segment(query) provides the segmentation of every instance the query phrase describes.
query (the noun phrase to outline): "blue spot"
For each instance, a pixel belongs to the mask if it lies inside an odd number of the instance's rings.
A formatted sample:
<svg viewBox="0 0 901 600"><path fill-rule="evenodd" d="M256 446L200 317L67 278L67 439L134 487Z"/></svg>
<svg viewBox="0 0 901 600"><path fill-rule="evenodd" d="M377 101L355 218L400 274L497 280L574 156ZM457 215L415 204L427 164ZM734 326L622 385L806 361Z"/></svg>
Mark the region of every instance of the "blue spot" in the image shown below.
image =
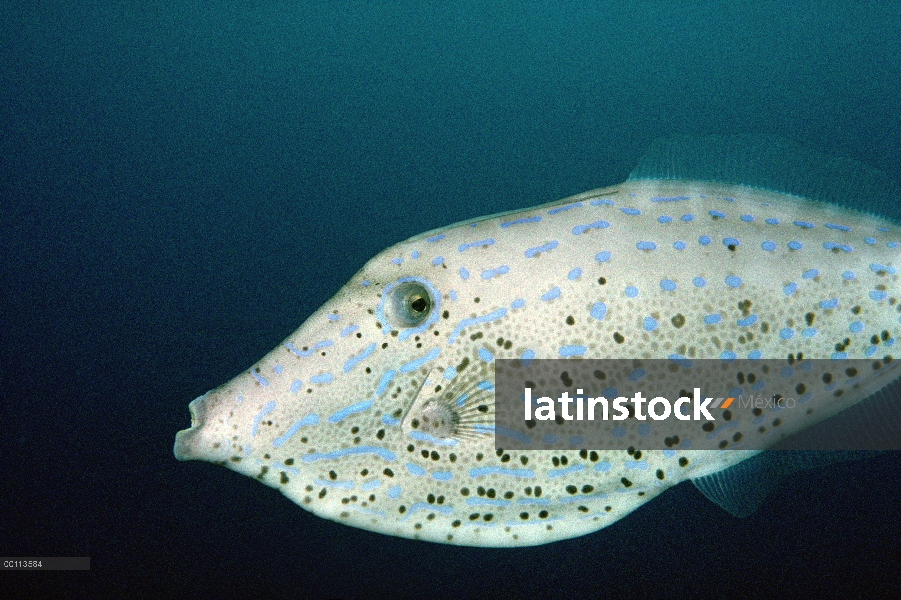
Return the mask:
<svg viewBox="0 0 901 600"><path fill-rule="evenodd" d="M464 267L460 267L459 272L459 274L462 280L467 280L469 277L469 271Z"/></svg>
<svg viewBox="0 0 901 600"><path fill-rule="evenodd" d="M639 290L634 286L629 286L625 288L625 295L630 298L633 298L638 296L639 294Z"/></svg>
<svg viewBox="0 0 901 600"><path fill-rule="evenodd" d="M704 317L704 323L708 325L713 325L719 323L722 319L721 315L717 314L711 314Z"/></svg>
<svg viewBox="0 0 901 600"><path fill-rule="evenodd" d="M624 207L620 209L624 214L631 215L640 215L640 210L634 208Z"/></svg>
<svg viewBox="0 0 901 600"><path fill-rule="evenodd" d="M398 265L403 263L403 258L398 257L391 260L391 263L394 264Z"/></svg>
<svg viewBox="0 0 901 600"><path fill-rule="evenodd" d="M445 481L451 480L453 476L451 471L439 471L437 472L433 472L431 476L434 480Z"/></svg>
<svg viewBox="0 0 901 600"><path fill-rule="evenodd" d="M520 361L526 366L533 360L535 356L535 352L530 349L526 349L520 357Z"/></svg>
<svg viewBox="0 0 901 600"><path fill-rule="evenodd" d="M493 245L495 243L493 239L487 237L487 239L471 242L460 244L458 247L458 251L461 253L470 248Z"/></svg>
<svg viewBox="0 0 901 600"><path fill-rule="evenodd" d="M581 207L582 203L578 202L572 204L558 207L548 210L548 214L552 215L574 208Z"/></svg>
<svg viewBox="0 0 901 600"><path fill-rule="evenodd" d="M810 338L816 336L817 334L817 329L815 328L805 328L801 333L802 336L806 338Z"/></svg>
<svg viewBox="0 0 901 600"><path fill-rule="evenodd" d="M414 250L411 254L411 258L415 260L419 258L420 254L418 250Z"/></svg>
<svg viewBox="0 0 901 600"><path fill-rule="evenodd" d="M830 355L830 359L835 360L843 360L847 358L847 353L845 352L834 352Z"/></svg>
<svg viewBox="0 0 901 600"><path fill-rule="evenodd" d="M832 229L849 232L851 228L843 225L839 225L831 223L827 223L826 222L825 227Z"/></svg>
<svg viewBox="0 0 901 600"><path fill-rule="evenodd" d="M752 314L745 318L741 319L737 321L737 325L744 327L746 326L750 326L756 323L758 319L757 315Z"/></svg>
<svg viewBox="0 0 901 600"><path fill-rule="evenodd" d="M559 354L561 357L580 356L584 355L587 350L586 346L576 345L567 345L559 348Z"/></svg>
<svg viewBox="0 0 901 600"><path fill-rule="evenodd" d="M869 292L869 297L873 300L877 302L881 302L883 300L887 297L887 292L874 290Z"/></svg>
<svg viewBox="0 0 901 600"><path fill-rule="evenodd" d="M301 388L303 384L301 380L296 379L292 381L290 388L290 392L293 393L297 393Z"/></svg>
<svg viewBox="0 0 901 600"><path fill-rule="evenodd" d="M656 243L649 241L640 241L636 244L636 248L640 250L656 250Z"/></svg>
<svg viewBox="0 0 901 600"><path fill-rule="evenodd" d="M485 348L479 348L478 355L481 360L485 362L491 362L494 358L493 354Z"/></svg>
<svg viewBox="0 0 901 600"><path fill-rule="evenodd" d="M702 245L708 245L712 242L710 237L706 235L703 235L698 238L699 243Z"/></svg>
<svg viewBox="0 0 901 600"><path fill-rule="evenodd" d="M872 356L878 349L878 347L874 345L868 347L865 351L865 356L868 357Z"/></svg>
<svg viewBox="0 0 901 600"><path fill-rule="evenodd" d="M376 350L376 344L372 343L363 350L359 355L351 357L344 363L343 370L344 373L348 373L354 366L371 355Z"/></svg>
<svg viewBox="0 0 901 600"><path fill-rule="evenodd" d="M484 467L473 468L469 470L469 476L472 478L478 477L484 475L505 475L523 478L531 478L535 476L534 472L530 469L521 469L497 467L486 466Z"/></svg>
<svg viewBox="0 0 901 600"><path fill-rule="evenodd" d="M685 214L679 219L685 222L689 222L693 221L695 215L691 214Z"/></svg>
<svg viewBox="0 0 901 600"><path fill-rule="evenodd" d="M693 285L698 288L703 288L706 284L706 280L702 277L695 277L693 280Z"/></svg>
<svg viewBox="0 0 901 600"><path fill-rule="evenodd" d="M809 229L813 228L814 226L812 223L798 220L797 220L793 222L793 224L799 227Z"/></svg>
<svg viewBox="0 0 901 600"><path fill-rule="evenodd" d="M687 196L667 197L655 197L650 197L650 201L655 203L666 202L673 202L687 200L691 197Z"/></svg>
<svg viewBox="0 0 901 600"><path fill-rule="evenodd" d="M809 270L805 272L802 276L802 278L806 280L809 279L815 278L819 273L820 272L816 269L809 269Z"/></svg>
<svg viewBox="0 0 901 600"><path fill-rule="evenodd" d="M518 224L533 223L541 221L541 216L536 216L517 219L513 221L506 222L502 222L500 225L501 228L506 228Z"/></svg>
<svg viewBox="0 0 901 600"><path fill-rule="evenodd" d="M581 268L577 267L573 269L572 269L567 276L568 279L572 281L576 279L581 276L582 272Z"/></svg>
<svg viewBox="0 0 901 600"><path fill-rule="evenodd" d="M369 409L374 401L370 400L363 400L365 401L358 402L344 408L334 413L328 417L328 422L335 423L339 422L351 414Z"/></svg>
<svg viewBox="0 0 901 600"><path fill-rule="evenodd" d="M449 366L444 370L443 374L444 380L451 380L456 377L457 371L455 367Z"/></svg>
<svg viewBox="0 0 901 600"><path fill-rule="evenodd" d="M428 353L405 364L397 369L402 373L407 373L417 369L425 363L435 359L440 355L440 348L432 348Z"/></svg>
<svg viewBox="0 0 901 600"><path fill-rule="evenodd" d="M527 258L531 258L543 252L547 252L556 248L559 244L557 240L553 240L542 245L530 248L524 251L524 256Z"/></svg>
<svg viewBox="0 0 901 600"><path fill-rule="evenodd" d="M794 282L790 282L790 283L784 286L783 290L785 295L789 296L793 294L797 289L797 284Z"/></svg>
<svg viewBox="0 0 901 600"><path fill-rule="evenodd" d="M779 224L779 220L775 218L767 218L764 222L770 225L775 225Z"/></svg>
<svg viewBox="0 0 901 600"><path fill-rule="evenodd" d="M672 221L672 217L668 216L659 216L657 219L658 222L662 224L670 223Z"/></svg>
<svg viewBox="0 0 901 600"><path fill-rule="evenodd" d="M608 251L602 251L595 255L596 261L602 263L609 261L611 257L611 253Z"/></svg>
<svg viewBox="0 0 901 600"><path fill-rule="evenodd" d="M665 291L674 291L677 287L675 282L671 280L667 279L663 279L660 283L660 287Z"/></svg>
<svg viewBox="0 0 901 600"><path fill-rule="evenodd" d="M656 329L658 325L658 323L654 318L650 317L645 317L643 320L643 327L645 331L652 331Z"/></svg>
<svg viewBox="0 0 901 600"><path fill-rule="evenodd" d="M732 360L736 358L736 356L735 352L726 350L728 351L723 351L720 355L720 359L725 360Z"/></svg>
<svg viewBox="0 0 901 600"><path fill-rule="evenodd" d="M336 314L329 314L325 317L330 321L335 322L339 320L340 320L340 315Z"/></svg>
<svg viewBox="0 0 901 600"><path fill-rule="evenodd" d="M725 281L726 285L730 287L735 288L739 287L743 283L740 277L732 275L726 277Z"/></svg>
<svg viewBox="0 0 901 600"><path fill-rule="evenodd" d="M855 274L851 271L844 271L842 274L843 279L848 280L854 280L855 278Z"/></svg>
<svg viewBox="0 0 901 600"><path fill-rule="evenodd" d="M745 215L741 215L740 219L745 222L753 222L754 218L752 215L748 214L743 214Z"/></svg>
<svg viewBox="0 0 901 600"><path fill-rule="evenodd" d="M611 429L611 434L613 437L620 438L624 437L626 433L625 428L621 426L616 426Z"/></svg>
<svg viewBox="0 0 901 600"><path fill-rule="evenodd" d="M884 272L893 275L897 272L894 268L880 264L874 264L869 265L870 270L878 275L880 272Z"/></svg>
<svg viewBox="0 0 901 600"><path fill-rule="evenodd" d="M509 272L509 267L505 265L502 265L494 269L484 270L480 275L483 280L488 280L495 276L503 275Z"/></svg>
<svg viewBox="0 0 901 600"><path fill-rule="evenodd" d="M889 248L893 248L898 247L899 243L897 242L889 242L885 245Z"/></svg>
<svg viewBox="0 0 901 600"><path fill-rule="evenodd" d="M324 373L310 377L310 383L321 384L327 384L333 382L333 377L331 373Z"/></svg>
<svg viewBox="0 0 901 600"><path fill-rule="evenodd" d="M444 261L444 257L442 256L438 256L434 258L433 258L431 262L432 265L437 266L443 263Z"/></svg>
<svg viewBox="0 0 901 600"><path fill-rule="evenodd" d="M819 302L820 309L833 309L837 307L838 303L838 299L832 299L828 300L824 300Z"/></svg>
<svg viewBox="0 0 901 600"><path fill-rule="evenodd" d="M727 237L723 239L723 245L727 247L731 245L736 247L740 246L740 241L735 238L731 237Z"/></svg>
<svg viewBox="0 0 901 600"><path fill-rule="evenodd" d="M716 218L725 218L726 214L716 210L709 210L709 215Z"/></svg>
<svg viewBox="0 0 901 600"><path fill-rule="evenodd" d="M863 324L859 321L854 321L856 322L851 323L849 327L849 330L853 333L857 333L861 332L864 328Z"/></svg>
<svg viewBox="0 0 901 600"><path fill-rule="evenodd" d="M406 463L406 468L411 475L417 476L421 476L425 475L425 469L419 466L412 463Z"/></svg>
<svg viewBox="0 0 901 600"><path fill-rule="evenodd" d="M455 290L450 290L449 293L449 298L453 301L455 302L457 299L457 294Z"/></svg>
<svg viewBox="0 0 901 600"><path fill-rule="evenodd" d="M572 232L573 235L579 235L588 231L592 229L607 229L610 225L607 221L599 220L589 224L583 224L573 227Z"/></svg>
<svg viewBox="0 0 901 600"><path fill-rule="evenodd" d="M632 371L628 377L630 381L637 381L641 379L646 375L646 371L641 368L637 368Z"/></svg>
<svg viewBox="0 0 901 600"><path fill-rule="evenodd" d="M798 250L802 249L803 245L801 242L794 240L789 242L788 241L787 247L792 250Z"/></svg>
<svg viewBox="0 0 901 600"><path fill-rule="evenodd" d="M283 372L283 368L281 365L277 364L273 367L274 374L280 374Z"/></svg>
<svg viewBox="0 0 901 600"><path fill-rule="evenodd" d="M303 455L299 458L305 465L320 460L332 460L350 455L367 454L374 454L388 461L392 461L396 460L396 455L385 448L376 446L355 446L355 447L338 450L326 453L315 453Z"/></svg>
<svg viewBox="0 0 901 600"><path fill-rule="evenodd" d="M673 243L673 248L680 251L685 249L686 248L686 244L681 241L677 241Z"/></svg>
<svg viewBox="0 0 901 600"><path fill-rule="evenodd" d="M594 466L594 470L598 472L605 472L609 471L612 467L611 463L607 461L601 461Z"/></svg>
<svg viewBox="0 0 901 600"><path fill-rule="evenodd" d="M789 328L784 328L780 330L779 334L782 339L787 340L793 338L794 334L794 330L793 330Z"/></svg>
<svg viewBox="0 0 901 600"><path fill-rule="evenodd" d="M759 350L755 350L748 353L748 359L756 360L761 358L763 353Z"/></svg>
<svg viewBox="0 0 901 600"><path fill-rule="evenodd" d="M837 249L841 250L845 252L850 252L854 250L850 245L840 244L833 242L824 242L823 245L824 249L830 250Z"/></svg>
<svg viewBox="0 0 901 600"><path fill-rule="evenodd" d="M445 234L440 234L427 238L427 242L436 242L445 238Z"/></svg>
<svg viewBox="0 0 901 600"><path fill-rule="evenodd" d="M355 332L355 331L359 329L358 325L350 325L341 330L340 335L342 338Z"/></svg>
<svg viewBox="0 0 901 600"><path fill-rule="evenodd" d="M761 244L761 248L766 251L771 251L775 250L776 246L776 244L771 241L765 241Z"/></svg>
<svg viewBox="0 0 901 600"><path fill-rule="evenodd" d="M515 300L511 303L511 308L516 309L522 308L525 304L525 300L520 298Z"/></svg>
<svg viewBox="0 0 901 600"><path fill-rule="evenodd" d="M872 245L876 244L876 239L868 236L869 237L865 237L864 240L868 245Z"/></svg>
<svg viewBox="0 0 901 600"><path fill-rule="evenodd" d="M547 301L555 299L560 296L560 287L555 286L541 296L541 301Z"/></svg>
<svg viewBox="0 0 901 600"><path fill-rule="evenodd" d="M592 306L590 312L591 316L598 320L602 320L605 316L607 309L607 305L603 302L595 302Z"/></svg>
<svg viewBox="0 0 901 600"><path fill-rule="evenodd" d="M387 496L392 499L396 499L400 496L401 492L401 487L396 485L387 490L386 495Z"/></svg>

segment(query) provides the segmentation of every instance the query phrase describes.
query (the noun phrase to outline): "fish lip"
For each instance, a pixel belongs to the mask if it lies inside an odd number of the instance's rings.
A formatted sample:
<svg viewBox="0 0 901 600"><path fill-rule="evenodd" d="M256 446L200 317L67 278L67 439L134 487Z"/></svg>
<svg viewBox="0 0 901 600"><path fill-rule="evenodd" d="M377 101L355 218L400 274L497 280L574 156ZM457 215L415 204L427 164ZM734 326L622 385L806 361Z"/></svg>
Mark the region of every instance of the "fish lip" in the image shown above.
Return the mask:
<svg viewBox="0 0 901 600"><path fill-rule="evenodd" d="M204 423L203 417L204 413L203 408L204 402L209 393L209 391L193 400L188 407L191 418L191 425L188 429L181 430L176 433L173 453L176 459L180 461L194 460L198 458L194 451L195 447L199 441L200 431Z"/></svg>

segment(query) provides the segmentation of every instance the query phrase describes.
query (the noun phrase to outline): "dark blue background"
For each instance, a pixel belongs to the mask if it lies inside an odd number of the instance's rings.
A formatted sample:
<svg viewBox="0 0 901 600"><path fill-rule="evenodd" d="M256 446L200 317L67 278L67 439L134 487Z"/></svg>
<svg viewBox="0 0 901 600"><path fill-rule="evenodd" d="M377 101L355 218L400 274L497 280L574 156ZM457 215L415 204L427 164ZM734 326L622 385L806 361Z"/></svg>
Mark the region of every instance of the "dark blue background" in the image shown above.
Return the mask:
<svg viewBox="0 0 901 600"><path fill-rule="evenodd" d="M385 537L320 520L253 480L204 463L177 463L171 453L174 432L189 425L188 401L239 373L279 343L377 251L410 235L466 218L545 202L624 179L652 138L668 134L770 133L865 162L898 178L901 161L901 4L894 2L745 2L252 2L5 2L0 17L0 316L2 321L0 555L91 555L90 573L0 574L3 596L25 595L258 596L497 596L798 595L892 594L901 584L901 461L893 455L798 476L748 520L733 519L685 484L596 535L517 551L458 548Z"/></svg>

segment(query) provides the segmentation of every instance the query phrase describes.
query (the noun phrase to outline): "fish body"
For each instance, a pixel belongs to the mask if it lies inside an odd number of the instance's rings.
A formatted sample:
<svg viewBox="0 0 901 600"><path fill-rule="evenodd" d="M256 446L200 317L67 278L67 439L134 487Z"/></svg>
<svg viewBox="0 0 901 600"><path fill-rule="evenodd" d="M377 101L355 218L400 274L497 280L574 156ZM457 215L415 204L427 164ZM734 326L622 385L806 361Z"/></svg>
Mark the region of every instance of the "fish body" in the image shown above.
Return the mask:
<svg viewBox="0 0 901 600"><path fill-rule="evenodd" d="M720 472L755 455L756 451L628 450L496 450L492 432L494 360L546 358L783 358L791 354L824 359L889 357L899 330L897 259L901 231L893 222L847 208L749 186L697 180L638 178L538 207L482 218L416 236L380 252L293 334L249 370L191 403L192 427L176 436L175 457L213 462L262 481L319 516L385 534L461 545L522 547L577 536L609 525L675 484ZM863 392L832 401L833 412L863 399ZM435 400L442 393L456 400L451 404Z"/></svg>

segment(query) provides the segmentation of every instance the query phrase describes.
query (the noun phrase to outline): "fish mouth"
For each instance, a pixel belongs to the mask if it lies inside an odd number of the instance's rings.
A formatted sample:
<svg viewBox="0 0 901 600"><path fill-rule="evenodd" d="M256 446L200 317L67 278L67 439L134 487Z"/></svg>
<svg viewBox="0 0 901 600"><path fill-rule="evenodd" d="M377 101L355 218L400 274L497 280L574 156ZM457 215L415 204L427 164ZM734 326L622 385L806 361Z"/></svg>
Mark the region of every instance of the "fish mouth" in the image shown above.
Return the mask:
<svg viewBox="0 0 901 600"><path fill-rule="evenodd" d="M200 441L201 434L200 433L204 423L204 408L205 400L209 393L208 392L193 400L188 406L191 418L191 426L187 429L181 430L176 433L175 442L173 450L174 455L177 460L182 461L199 459L196 449Z"/></svg>

